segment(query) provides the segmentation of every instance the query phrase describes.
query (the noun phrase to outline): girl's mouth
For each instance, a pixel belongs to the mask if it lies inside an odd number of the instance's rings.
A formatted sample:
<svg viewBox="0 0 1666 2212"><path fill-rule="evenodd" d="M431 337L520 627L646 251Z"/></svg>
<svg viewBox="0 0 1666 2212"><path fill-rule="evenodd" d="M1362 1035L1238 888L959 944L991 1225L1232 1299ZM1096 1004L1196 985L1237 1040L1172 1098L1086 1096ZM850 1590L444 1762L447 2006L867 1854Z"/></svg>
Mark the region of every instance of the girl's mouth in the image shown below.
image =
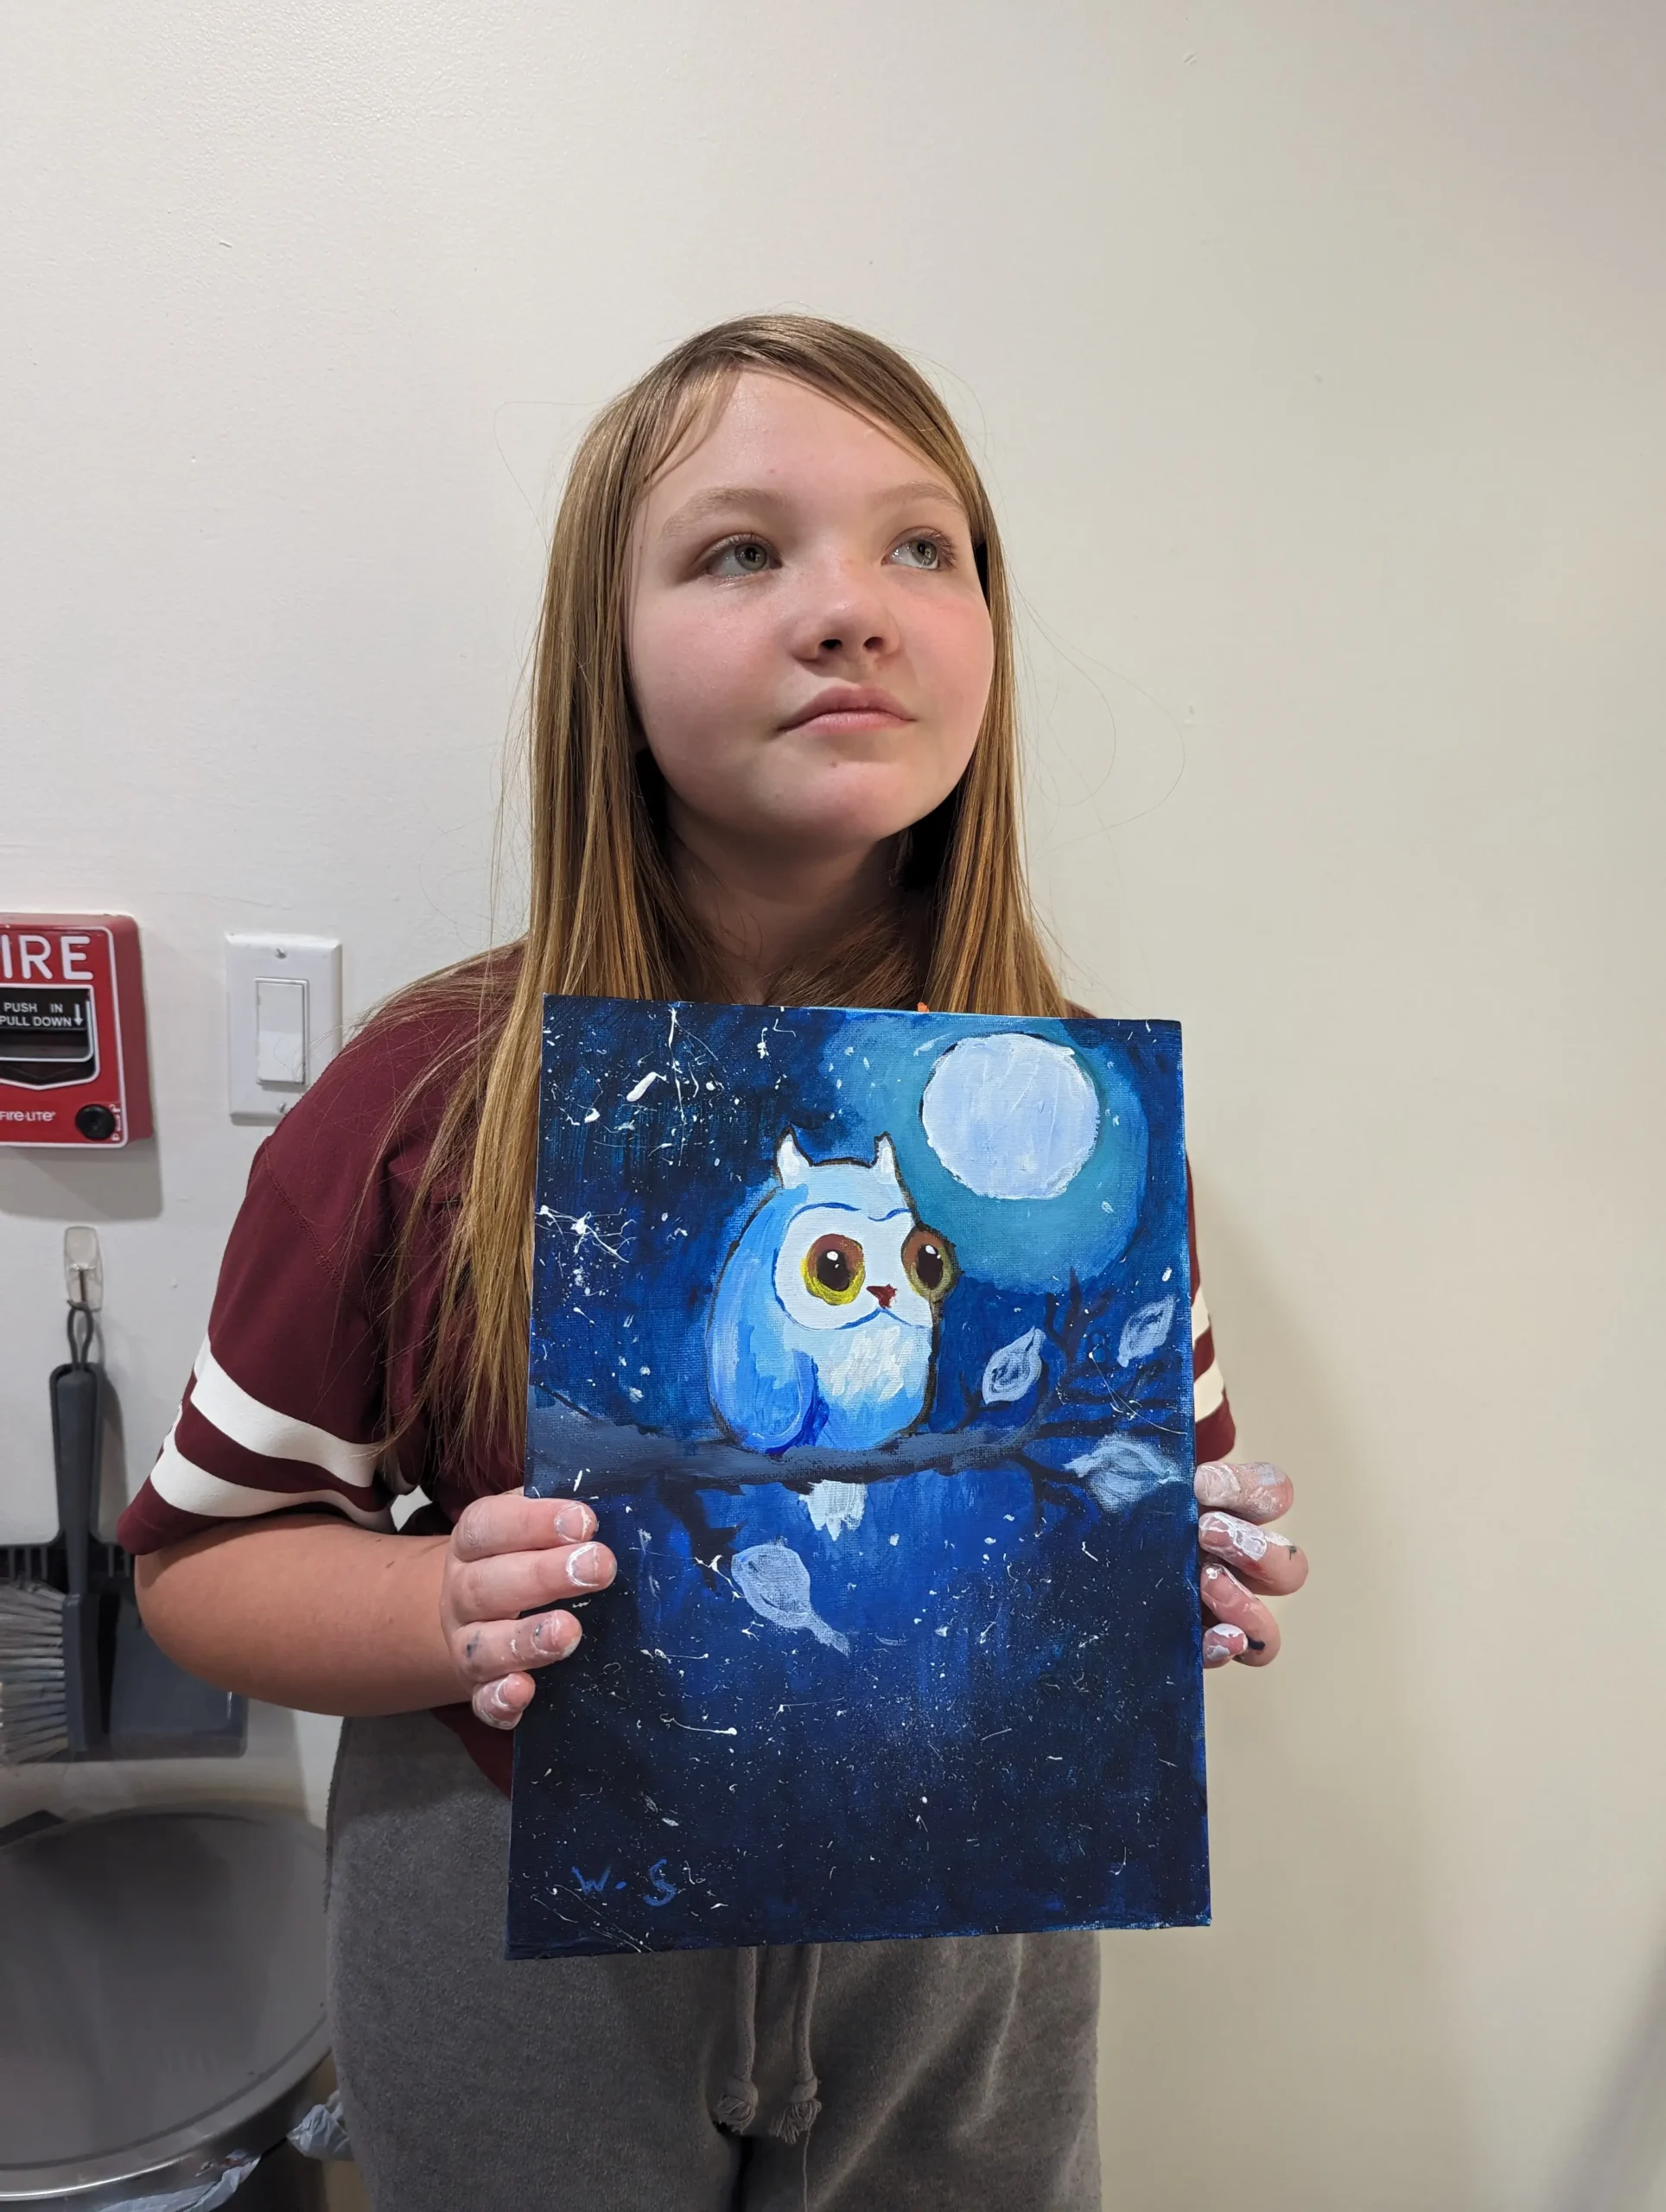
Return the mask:
<svg viewBox="0 0 1666 2212"><path fill-rule="evenodd" d="M782 726L784 729L812 728L831 734L845 731L877 730L900 727L916 719L893 695L876 688L842 684L829 687L818 693Z"/></svg>

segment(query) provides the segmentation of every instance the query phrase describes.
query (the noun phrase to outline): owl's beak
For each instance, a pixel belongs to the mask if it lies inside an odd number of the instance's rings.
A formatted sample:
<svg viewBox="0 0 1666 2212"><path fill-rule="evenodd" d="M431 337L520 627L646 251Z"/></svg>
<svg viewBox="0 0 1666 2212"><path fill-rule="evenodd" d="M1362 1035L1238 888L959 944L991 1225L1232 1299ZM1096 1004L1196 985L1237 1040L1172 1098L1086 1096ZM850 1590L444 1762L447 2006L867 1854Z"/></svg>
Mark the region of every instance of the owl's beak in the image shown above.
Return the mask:
<svg viewBox="0 0 1666 2212"><path fill-rule="evenodd" d="M895 1295L895 1289L893 1285L872 1286L872 1294L880 1305L884 1308L888 1309Z"/></svg>

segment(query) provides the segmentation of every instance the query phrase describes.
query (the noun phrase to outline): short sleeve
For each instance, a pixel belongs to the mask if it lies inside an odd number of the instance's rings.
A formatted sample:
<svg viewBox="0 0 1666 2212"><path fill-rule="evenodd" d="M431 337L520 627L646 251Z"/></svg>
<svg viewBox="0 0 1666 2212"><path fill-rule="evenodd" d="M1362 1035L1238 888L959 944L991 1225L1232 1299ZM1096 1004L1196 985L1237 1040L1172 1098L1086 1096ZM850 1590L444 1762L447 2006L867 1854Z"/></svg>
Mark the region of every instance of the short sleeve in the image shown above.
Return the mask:
<svg viewBox="0 0 1666 2212"><path fill-rule="evenodd" d="M149 1478L119 1522L118 1538L130 1553L152 1552L214 1525L302 1507L328 1510L367 1529L390 1529L392 1497L412 1485L392 1470L387 1443L387 1337L385 1291L391 1252L432 1134L433 1110L412 1109L411 1088L435 1052L432 1033L409 1026L373 1027L347 1047L260 1148L227 1243L203 1343L176 1418Z"/></svg>
<svg viewBox="0 0 1666 2212"><path fill-rule="evenodd" d="M1187 1222L1190 1259L1195 1441L1195 1459L1199 1465L1224 1457L1232 1450L1236 1439L1236 1427L1216 1351L1213 1330L1203 1290L1197 1236L1194 1198L1188 1168L1187 1185Z"/></svg>
<svg viewBox="0 0 1666 2212"><path fill-rule="evenodd" d="M378 1335L340 1263L283 1189L264 1150L258 1157L225 1253L207 1328L179 1411L149 1477L118 1524L118 1538L130 1553L153 1552L212 1525L303 1506L328 1508L366 1529L388 1529L391 1493L378 1474L382 1361Z"/></svg>

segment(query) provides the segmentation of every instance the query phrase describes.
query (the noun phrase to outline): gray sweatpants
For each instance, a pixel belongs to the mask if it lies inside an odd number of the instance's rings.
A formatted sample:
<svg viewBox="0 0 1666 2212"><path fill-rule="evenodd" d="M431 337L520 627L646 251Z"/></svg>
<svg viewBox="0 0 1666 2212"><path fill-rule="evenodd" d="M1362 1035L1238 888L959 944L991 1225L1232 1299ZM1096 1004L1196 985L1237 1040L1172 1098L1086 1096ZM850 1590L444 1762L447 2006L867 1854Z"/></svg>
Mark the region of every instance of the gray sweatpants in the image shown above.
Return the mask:
<svg viewBox="0 0 1666 2212"><path fill-rule="evenodd" d="M329 1996L335 2053L352 2140L377 2212L1091 2212L1100 2206L1094 2093L1097 1947L1081 1934L825 1946L817 1981L807 1980L810 1954L787 1948L507 1962L502 1954L509 1806L441 1723L422 1714L345 1724L330 1807ZM808 2041L822 2105L811 2130L796 2143L775 2133L794 2095ZM748 2074L757 2090L757 2113L740 2132L719 2123L715 2109Z"/></svg>

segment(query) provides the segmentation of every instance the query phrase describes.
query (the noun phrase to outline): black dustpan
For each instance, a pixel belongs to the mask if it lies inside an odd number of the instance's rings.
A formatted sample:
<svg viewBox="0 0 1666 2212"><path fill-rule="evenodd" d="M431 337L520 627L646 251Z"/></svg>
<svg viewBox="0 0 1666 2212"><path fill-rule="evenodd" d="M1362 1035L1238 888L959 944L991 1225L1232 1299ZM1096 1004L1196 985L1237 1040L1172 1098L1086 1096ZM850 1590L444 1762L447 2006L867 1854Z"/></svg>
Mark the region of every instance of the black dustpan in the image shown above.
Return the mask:
<svg viewBox="0 0 1666 2212"><path fill-rule="evenodd" d="M103 1287L96 1234L88 1228L74 1228L65 1237L70 1360L53 1371L49 1382L60 1535L51 1545L0 1550L0 1581L34 1585L62 1592L63 1746L55 1756L71 1760L237 1756L246 1745L247 1708L245 1699L201 1681L175 1664L151 1640L139 1616L130 1558L92 1535L100 1480L105 1384L92 1355Z"/></svg>

